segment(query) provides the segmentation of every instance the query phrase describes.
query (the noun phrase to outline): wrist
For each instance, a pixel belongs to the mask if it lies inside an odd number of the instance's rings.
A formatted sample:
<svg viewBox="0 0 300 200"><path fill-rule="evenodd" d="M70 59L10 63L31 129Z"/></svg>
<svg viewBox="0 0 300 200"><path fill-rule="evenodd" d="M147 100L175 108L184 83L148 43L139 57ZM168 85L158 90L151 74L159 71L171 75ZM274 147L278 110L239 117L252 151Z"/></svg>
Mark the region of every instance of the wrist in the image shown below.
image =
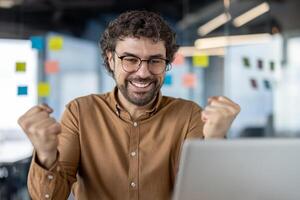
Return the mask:
<svg viewBox="0 0 300 200"><path fill-rule="evenodd" d="M57 149L55 152L49 153L45 153L37 152L36 155L36 159L37 157L36 161L43 167L47 169L50 169L56 161L57 159L57 152L58 154Z"/></svg>

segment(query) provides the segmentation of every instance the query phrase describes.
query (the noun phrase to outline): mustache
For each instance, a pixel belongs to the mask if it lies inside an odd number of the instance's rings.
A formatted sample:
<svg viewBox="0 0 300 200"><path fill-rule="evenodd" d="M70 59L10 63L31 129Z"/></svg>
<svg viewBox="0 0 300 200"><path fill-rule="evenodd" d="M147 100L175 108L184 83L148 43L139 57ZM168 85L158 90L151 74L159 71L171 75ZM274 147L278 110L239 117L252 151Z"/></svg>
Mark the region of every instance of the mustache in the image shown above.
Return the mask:
<svg viewBox="0 0 300 200"><path fill-rule="evenodd" d="M148 77L150 78L143 78L137 77L135 78L128 78L127 81L131 81L143 83L156 82L157 80L158 79L152 78Z"/></svg>

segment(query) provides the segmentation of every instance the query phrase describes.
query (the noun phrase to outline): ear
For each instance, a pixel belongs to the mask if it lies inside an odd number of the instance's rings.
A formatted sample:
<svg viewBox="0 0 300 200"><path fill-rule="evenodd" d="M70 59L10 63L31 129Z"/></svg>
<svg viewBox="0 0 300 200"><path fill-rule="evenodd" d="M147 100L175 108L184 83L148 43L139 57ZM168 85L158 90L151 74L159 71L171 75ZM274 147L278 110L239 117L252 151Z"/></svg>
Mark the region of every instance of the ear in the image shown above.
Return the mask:
<svg viewBox="0 0 300 200"><path fill-rule="evenodd" d="M114 63L113 52L109 51L106 51L106 53L108 60L109 66L112 71L114 71Z"/></svg>

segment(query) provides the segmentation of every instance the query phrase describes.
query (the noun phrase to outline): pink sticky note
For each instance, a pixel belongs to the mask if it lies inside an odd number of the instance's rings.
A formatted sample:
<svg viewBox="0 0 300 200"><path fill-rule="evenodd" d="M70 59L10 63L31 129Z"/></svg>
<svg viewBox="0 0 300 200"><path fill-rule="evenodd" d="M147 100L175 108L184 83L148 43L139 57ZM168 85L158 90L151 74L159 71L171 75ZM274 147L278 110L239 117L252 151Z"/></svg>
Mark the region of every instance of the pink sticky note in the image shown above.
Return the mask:
<svg viewBox="0 0 300 200"><path fill-rule="evenodd" d="M175 58L172 63L174 65L183 65L185 60L185 58L182 54L178 53L176 53L175 56Z"/></svg>
<svg viewBox="0 0 300 200"><path fill-rule="evenodd" d="M197 87L196 86L197 82L197 78L195 74L189 73L191 74L187 74L183 75L182 83L184 87L191 88Z"/></svg>
<svg viewBox="0 0 300 200"><path fill-rule="evenodd" d="M46 61L45 64L45 73L48 74L53 74L58 73L59 69L59 65L58 61Z"/></svg>

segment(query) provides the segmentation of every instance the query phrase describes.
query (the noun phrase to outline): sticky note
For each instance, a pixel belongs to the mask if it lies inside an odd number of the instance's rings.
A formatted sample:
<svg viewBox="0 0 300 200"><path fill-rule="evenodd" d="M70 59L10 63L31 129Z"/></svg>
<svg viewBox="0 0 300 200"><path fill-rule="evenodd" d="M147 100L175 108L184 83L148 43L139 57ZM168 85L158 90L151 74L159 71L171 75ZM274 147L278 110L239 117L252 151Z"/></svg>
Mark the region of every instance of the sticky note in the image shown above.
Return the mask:
<svg viewBox="0 0 300 200"><path fill-rule="evenodd" d="M45 62L45 67L44 69L46 74L53 74L58 73L59 69L59 62L57 61L49 60Z"/></svg>
<svg viewBox="0 0 300 200"><path fill-rule="evenodd" d="M52 36L54 37L50 37L48 42L48 46L49 50L56 51L58 51L62 49L63 47L63 37L59 36Z"/></svg>
<svg viewBox="0 0 300 200"><path fill-rule="evenodd" d="M263 62L260 58L258 61L257 59L257 68L261 70L263 69Z"/></svg>
<svg viewBox="0 0 300 200"><path fill-rule="evenodd" d="M38 85L38 96L41 97L48 97L50 94L50 87L49 83L44 82L40 82Z"/></svg>
<svg viewBox="0 0 300 200"><path fill-rule="evenodd" d="M271 85L269 81L268 80L264 80L264 83L265 89L270 90L271 89Z"/></svg>
<svg viewBox="0 0 300 200"><path fill-rule="evenodd" d="M171 74L170 74L166 74L164 81L164 85L170 86L171 84L172 86L173 78Z"/></svg>
<svg viewBox="0 0 300 200"><path fill-rule="evenodd" d="M274 71L275 69L275 65L274 61L270 61L270 71Z"/></svg>
<svg viewBox="0 0 300 200"><path fill-rule="evenodd" d="M185 57L181 54L180 53L176 53L175 56L174 60L173 60L172 64L176 66L177 65L178 66L179 65L183 65L185 61Z"/></svg>
<svg viewBox="0 0 300 200"><path fill-rule="evenodd" d="M26 72L26 63L24 62L16 62L16 72Z"/></svg>
<svg viewBox="0 0 300 200"><path fill-rule="evenodd" d="M29 94L28 93L28 87L26 86L18 86L17 89L17 95L22 96Z"/></svg>
<svg viewBox="0 0 300 200"><path fill-rule="evenodd" d="M250 79L250 83L252 88L255 89L259 88L258 87L257 81L254 79Z"/></svg>
<svg viewBox="0 0 300 200"><path fill-rule="evenodd" d="M197 82L197 78L195 74L189 73L191 74L187 74L183 75L182 83L184 87L191 88L197 87L196 86Z"/></svg>
<svg viewBox="0 0 300 200"><path fill-rule="evenodd" d="M30 38L32 46L33 49L42 50L44 49L44 38L41 36L34 36L30 37Z"/></svg>
<svg viewBox="0 0 300 200"><path fill-rule="evenodd" d="M193 66L196 67L208 67L209 65L209 57L206 55L201 55L195 54L192 58Z"/></svg>
<svg viewBox="0 0 300 200"><path fill-rule="evenodd" d="M247 68L251 67L250 66L250 63L249 58L245 57L241 58L243 59L243 65Z"/></svg>

